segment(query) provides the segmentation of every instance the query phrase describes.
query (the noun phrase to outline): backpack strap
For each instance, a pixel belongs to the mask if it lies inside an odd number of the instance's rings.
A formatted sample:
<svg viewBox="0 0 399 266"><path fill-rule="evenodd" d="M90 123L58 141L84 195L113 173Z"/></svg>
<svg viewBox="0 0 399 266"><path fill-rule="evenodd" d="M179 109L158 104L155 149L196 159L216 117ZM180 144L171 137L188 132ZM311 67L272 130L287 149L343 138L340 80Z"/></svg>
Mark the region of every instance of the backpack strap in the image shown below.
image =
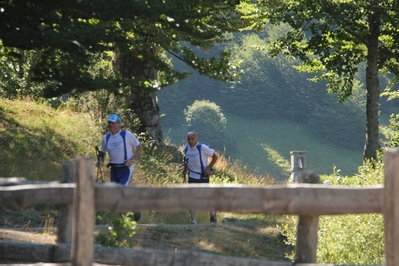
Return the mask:
<svg viewBox="0 0 399 266"><path fill-rule="evenodd" d="M126 134L126 130L121 130L120 133L121 137L122 136L124 147L124 161L128 160L127 159L127 155L126 142L125 138ZM111 132L108 132L106 135L106 146L107 148L108 141L111 136Z"/></svg>
<svg viewBox="0 0 399 266"><path fill-rule="evenodd" d="M204 175L204 169L205 171L202 158L201 148L202 144L201 143L197 143L197 145L196 146L199 152L200 163L201 167L201 179Z"/></svg>
<svg viewBox="0 0 399 266"><path fill-rule="evenodd" d="M188 149L188 145L185 145L185 146L183 150L184 154L186 155Z"/></svg>
<svg viewBox="0 0 399 266"><path fill-rule="evenodd" d="M121 130L120 134L121 134L123 140L124 148L124 161L128 160L127 159L127 155L126 142L126 130Z"/></svg>
<svg viewBox="0 0 399 266"><path fill-rule="evenodd" d="M189 169L188 170L190 171L201 175L200 179L203 179L204 173L204 169L205 171L202 158L201 148L202 144L201 143L197 143L196 148L198 149L200 162L201 169L201 173L196 172ZM188 145L186 145L183 150L184 154L186 155L188 149Z"/></svg>
<svg viewBox="0 0 399 266"><path fill-rule="evenodd" d="M106 135L106 146L105 144L106 148L108 143L110 136L111 138L111 132L108 132Z"/></svg>

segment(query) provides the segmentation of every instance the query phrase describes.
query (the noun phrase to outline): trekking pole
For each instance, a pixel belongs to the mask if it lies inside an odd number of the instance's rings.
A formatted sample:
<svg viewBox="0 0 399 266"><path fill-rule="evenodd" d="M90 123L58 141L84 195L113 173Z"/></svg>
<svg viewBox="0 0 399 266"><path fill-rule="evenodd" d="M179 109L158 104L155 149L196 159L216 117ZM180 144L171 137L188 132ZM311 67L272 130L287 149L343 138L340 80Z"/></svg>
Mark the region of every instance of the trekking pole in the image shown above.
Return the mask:
<svg viewBox="0 0 399 266"><path fill-rule="evenodd" d="M188 166L187 167L188 162L188 158L185 156L183 156L183 183L186 183L186 178Z"/></svg>
<svg viewBox="0 0 399 266"><path fill-rule="evenodd" d="M97 176L97 180L98 178L98 173L100 173L100 177L103 183L105 182L103 178L101 166L101 161L102 153L99 149L97 145L95 148L96 149L97 163L97 169L98 167Z"/></svg>

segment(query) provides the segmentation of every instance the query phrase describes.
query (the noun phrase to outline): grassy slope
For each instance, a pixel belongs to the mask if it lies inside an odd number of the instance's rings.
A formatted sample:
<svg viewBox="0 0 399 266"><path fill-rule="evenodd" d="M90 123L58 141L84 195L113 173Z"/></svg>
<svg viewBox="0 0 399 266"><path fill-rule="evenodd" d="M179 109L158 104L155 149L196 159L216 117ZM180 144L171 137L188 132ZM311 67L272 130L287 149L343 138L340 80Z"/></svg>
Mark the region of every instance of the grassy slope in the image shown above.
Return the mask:
<svg viewBox="0 0 399 266"><path fill-rule="evenodd" d="M22 176L32 180L59 180L61 171L61 164L78 156L94 156L94 147L100 139L100 135L90 121L87 116L69 111L56 111L45 105L40 105L26 101L11 101L0 99L0 147L2 151L0 158L0 172L3 177L16 176ZM198 214L198 226L191 226L187 210L178 212L143 212L143 216L138 227L138 232L133 239L136 247L140 247L173 250L191 250L204 251L218 254L275 260L279 261L286 260L284 254L289 251L290 247L283 245L281 237L276 228L283 220L278 217L270 217L262 215L243 215L228 213L218 213L219 223L212 225L208 223L208 214L203 212ZM0 240L12 240L22 242L40 241L41 238L27 234L25 238L19 234L17 238L10 238L10 233L4 232L4 228L18 228L28 232L34 232L36 226L45 229L57 225L55 205L41 205L18 210L9 210L0 207ZM225 218L228 223L220 223Z"/></svg>
<svg viewBox="0 0 399 266"><path fill-rule="evenodd" d="M252 169L258 169L259 173L266 173L280 180L286 180L290 174L290 151L307 151L307 169L313 170L321 174L331 174L334 164L345 175L352 175L357 172L357 167L362 164L362 151L349 150L320 140L313 136L311 131L302 125L282 120L252 120L229 114L225 114L227 121L227 128L231 137L236 140L237 146L237 150L233 153L226 149L226 154L233 159L241 159L243 163L247 165ZM181 128L166 130L168 137L175 143L181 143Z"/></svg>
<svg viewBox="0 0 399 266"><path fill-rule="evenodd" d="M78 156L87 156L95 154L94 148L95 142L100 140L100 136L92 125L88 116L67 111L56 111L43 104L38 104L27 101L12 101L0 99L0 146L2 151L0 154L0 172L4 176L14 176L25 177L31 180L59 180L61 165L64 162L72 160Z"/></svg>
<svg viewBox="0 0 399 266"><path fill-rule="evenodd" d="M313 170L321 174L331 174L333 165L342 170L342 173L350 175L357 172L357 168L362 162L362 156L361 151L355 151L342 148L319 140L312 135L312 132L302 125L290 122L277 120L262 120L252 121L244 120L236 116L227 116L230 123L230 132L235 134L238 139L242 139L243 141L238 142L238 153L234 155L237 157L241 154L243 161L247 161L252 166L259 165L259 170L268 172L273 176L287 176L286 168L280 168L276 160L276 155L273 156L273 150L286 161L290 168L290 151L307 151L307 169ZM245 123L247 130L243 130L242 125Z"/></svg>

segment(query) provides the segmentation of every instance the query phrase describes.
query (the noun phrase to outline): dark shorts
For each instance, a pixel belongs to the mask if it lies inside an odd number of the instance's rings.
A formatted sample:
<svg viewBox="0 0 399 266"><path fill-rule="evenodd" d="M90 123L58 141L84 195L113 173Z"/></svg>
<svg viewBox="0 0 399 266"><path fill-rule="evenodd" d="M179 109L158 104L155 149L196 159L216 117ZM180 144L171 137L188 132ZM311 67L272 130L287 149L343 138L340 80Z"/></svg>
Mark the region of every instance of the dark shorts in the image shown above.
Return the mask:
<svg viewBox="0 0 399 266"><path fill-rule="evenodd" d="M132 173L130 168L125 166L119 166L121 167L115 166L111 166L111 170L110 172L111 178L111 182L115 182L120 184L123 185L129 185L131 178L133 173Z"/></svg>
<svg viewBox="0 0 399 266"><path fill-rule="evenodd" d="M209 178L202 179L198 179L190 178L189 176L188 182L189 184L194 183L209 183Z"/></svg>

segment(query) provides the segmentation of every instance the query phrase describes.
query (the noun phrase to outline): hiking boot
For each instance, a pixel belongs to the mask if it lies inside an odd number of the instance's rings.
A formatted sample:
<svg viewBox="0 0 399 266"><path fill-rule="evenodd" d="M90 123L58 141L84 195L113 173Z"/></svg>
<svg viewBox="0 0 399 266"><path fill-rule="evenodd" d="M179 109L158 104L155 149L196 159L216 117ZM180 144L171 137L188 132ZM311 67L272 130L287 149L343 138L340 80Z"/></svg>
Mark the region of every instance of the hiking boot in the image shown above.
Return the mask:
<svg viewBox="0 0 399 266"><path fill-rule="evenodd" d="M191 223L195 225L197 224L196 220L193 220Z"/></svg>
<svg viewBox="0 0 399 266"><path fill-rule="evenodd" d="M135 212L134 213L133 220L137 222L140 220L141 216L141 212L137 211Z"/></svg>
<svg viewBox="0 0 399 266"><path fill-rule="evenodd" d="M216 212L211 212L210 217L210 223L217 223L217 221Z"/></svg>

